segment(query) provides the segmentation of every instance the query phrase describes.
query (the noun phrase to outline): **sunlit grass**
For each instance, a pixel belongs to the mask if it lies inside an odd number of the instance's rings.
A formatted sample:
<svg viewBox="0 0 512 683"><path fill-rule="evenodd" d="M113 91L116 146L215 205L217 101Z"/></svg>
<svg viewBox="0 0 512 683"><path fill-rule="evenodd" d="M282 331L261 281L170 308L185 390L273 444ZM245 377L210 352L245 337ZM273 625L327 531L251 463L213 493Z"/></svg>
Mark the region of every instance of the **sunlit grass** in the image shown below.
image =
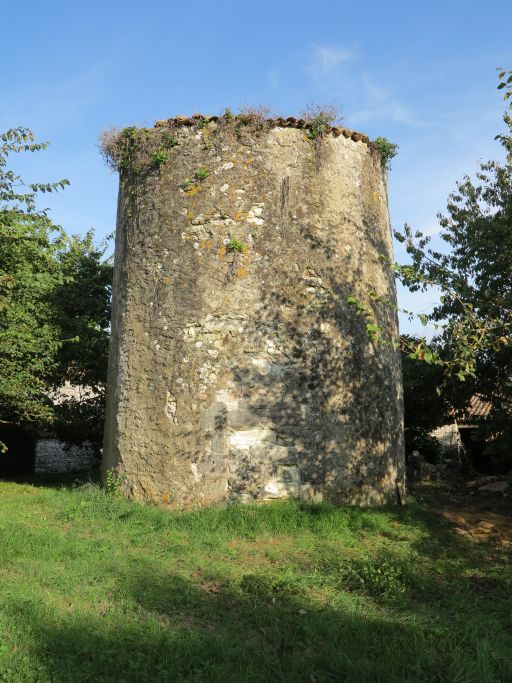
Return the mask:
<svg viewBox="0 0 512 683"><path fill-rule="evenodd" d="M92 485L75 488L49 488L0 482L0 682L127 681L305 681L427 681L512 681L512 584L506 551L466 541L418 505L386 510L339 509L326 505L303 507L295 502L173 513L129 502Z"/></svg>

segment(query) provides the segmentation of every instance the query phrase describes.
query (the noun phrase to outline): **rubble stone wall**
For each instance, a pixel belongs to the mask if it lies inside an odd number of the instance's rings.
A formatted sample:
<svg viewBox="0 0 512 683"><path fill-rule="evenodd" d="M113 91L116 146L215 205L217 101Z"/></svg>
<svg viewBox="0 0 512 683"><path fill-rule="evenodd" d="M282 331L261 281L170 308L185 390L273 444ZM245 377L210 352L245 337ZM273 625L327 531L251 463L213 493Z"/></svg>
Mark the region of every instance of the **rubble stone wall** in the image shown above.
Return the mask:
<svg viewBox="0 0 512 683"><path fill-rule="evenodd" d="M394 349L372 343L362 320L346 302L348 294L363 295L369 290L395 301L394 281L378 256L392 257L385 171L377 152L362 136L328 135L316 141L303 130L282 126L235 135L214 122L173 128L177 143L164 163L142 172L121 172L116 240L112 330L103 467L104 475L114 467L128 496L181 509L235 500L247 502L285 497L371 505L396 500L404 485L403 414L400 359ZM396 330L395 314L383 312L383 323Z"/></svg>
<svg viewBox="0 0 512 683"><path fill-rule="evenodd" d="M50 474L59 473L76 472L90 469L97 466L98 458L97 453L92 444L85 442L79 445L72 444L68 444L59 440L50 438L45 438L36 440L35 449L35 455L34 472L41 474Z"/></svg>
<svg viewBox="0 0 512 683"><path fill-rule="evenodd" d="M438 440L443 453L444 454L458 454L463 448L462 442L457 424L454 421L453 423L441 426L433 430L430 435Z"/></svg>

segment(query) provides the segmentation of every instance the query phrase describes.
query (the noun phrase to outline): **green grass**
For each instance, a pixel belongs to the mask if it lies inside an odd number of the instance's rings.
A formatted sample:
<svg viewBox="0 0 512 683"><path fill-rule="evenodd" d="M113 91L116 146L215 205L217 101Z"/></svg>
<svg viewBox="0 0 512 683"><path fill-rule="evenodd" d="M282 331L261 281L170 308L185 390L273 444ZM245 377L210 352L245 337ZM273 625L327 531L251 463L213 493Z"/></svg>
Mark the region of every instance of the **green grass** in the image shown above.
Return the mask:
<svg viewBox="0 0 512 683"><path fill-rule="evenodd" d="M326 505L302 508L293 502L176 513L130 503L91 484L80 488L53 488L4 482L0 484L0 681L9 683L114 682L296 682L383 681L478 683L512 680L512 595L509 562L504 550L464 540L436 516L415 503L402 510L337 509Z"/></svg>

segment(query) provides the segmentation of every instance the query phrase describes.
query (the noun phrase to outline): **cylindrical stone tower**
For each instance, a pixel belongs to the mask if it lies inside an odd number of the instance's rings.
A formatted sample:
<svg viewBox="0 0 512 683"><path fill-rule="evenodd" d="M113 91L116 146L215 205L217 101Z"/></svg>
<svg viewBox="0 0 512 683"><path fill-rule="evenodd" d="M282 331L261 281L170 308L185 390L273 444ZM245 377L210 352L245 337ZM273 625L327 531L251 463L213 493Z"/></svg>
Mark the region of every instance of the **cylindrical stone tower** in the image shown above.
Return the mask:
<svg viewBox="0 0 512 683"><path fill-rule="evenodd" d="M116 241L112 328L103 472L115 469L126 492L135 498L184 509L232 500L243 502L287 497L371 505L396 500L404 485L403 413L399 354L389 346L376 344L368 337L363 319L346 303L348 295L362 296L370 289L394 302L394 280L378 256L393 260L385 172L379 155L365 136L336 127L319 134L302 120L196 116L160 122L151 130L124 129L110 144L121 174ZM385 326L396 330L395 315L384 310Z"/></svg>

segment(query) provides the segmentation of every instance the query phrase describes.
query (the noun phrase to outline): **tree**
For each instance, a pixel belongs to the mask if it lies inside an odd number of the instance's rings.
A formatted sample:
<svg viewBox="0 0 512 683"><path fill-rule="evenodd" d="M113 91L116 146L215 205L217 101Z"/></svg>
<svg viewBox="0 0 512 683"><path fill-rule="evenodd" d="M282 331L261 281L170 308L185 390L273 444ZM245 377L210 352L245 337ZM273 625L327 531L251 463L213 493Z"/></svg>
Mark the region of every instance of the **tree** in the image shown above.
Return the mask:
<svg viewBox="0 0 512 683"><path fill-rule="evenodd" d="M430 239L419 232L414 233L407 224L403 232L395 231L395 237L405 244L412 261L411 265L398 267L397 272L403 283L412 291L438 286L442 293L440 303L427 318L442 325L441 335L445 351L444 364L463 381L468 377L475 377L478 366L480 383L484 380L483 368L504 366L510 370L510 347L512 323L512 119L508 111L503 115L509 134L496 136L506 151L506 162L491 161L480 164L475 181L466 175L448 199L447 215L438 215L442 230L441 237L447 246L446 252L432 250L429 246ZM501 86L508 87L507 96L512 90L512 72L501 71ZM500 386L511 380L507 371L501 378Z"/></svg>
<svg viewBox="0 0 512 683"><path fill-rule="evenodd" d="M424 337L393 339L379 322L379 307L392 305L370 294L367 303L353 302L359 311L366 316L369 333L381 343L391 343L402 349L409 359L427 362L442 369L438 390L456 407L461 408L472 394L477 393L493 405L492 414L485 424L493 447L499 450L511 447L512 407L512 119L510 105L503 117L507 132L496 136L505 151L505 162L491 161L480 164L474 179L466 175L448 199L446 215L438 214L442 238L446 246L443 251L431 249L430 238L405 226L403 231L395 231L395 238L404 244L412 262L406 265L390 264L399 279L413 292L435 287L441 290L440 302L429 315L417 315L422 324L433 323L438 332L430 344ZM506 102L512 95L512 71L500 70L498 87L505 90Z"/></svg>
<svg viewBox="0 0 512 683"><path fill-rule="evenodd" d="M48 321L49 313L48 294L62 278L55 265L54 254L64 236L59 231L55 240L50 237L53 229L44 211L36 211L36 194L44 192L51 192L68 185L68 180L47 184L25 184L21 178L6 166L9 155L24 152L35 152L46 148L46 143L36 143L31 132L25 128L10 129L1 135L0 158L0 408L1 422L44 421L49 419L51 412L49 399L45 394L45 379L53 368L55 356L60 343Z"/></svg>
<svg viewBox="0 0 512 683"><path fill-rule="evenodd" d="M56 365L52 373L53 386L56 390L65 382L79 390L65 400L61 399L55 407L55 428L58 434L69 441L80 441L86 439L100 446L102 440L108 359L111 300L112 266L110 260L104 258L108 240L99 245L94 244L94 234L90 231L82 238L76 235L70 237L65 249L59 252L58 258L62 273L62 283L54 289L52 297L56 324L60 331L60 336L63 341L56 358Z"/></svg>
<svg viewBox="0 0 512 683"><path fill-rule="evenodd" d="M486 425L495 447L501 442L508 445L512 416L512 120L509 109L503 117L508 133L496 136L505 151L505 162L491 161L480 164L475 181L467 175L457 186L457 190L449 196L446 215L440 215L441 236L447 246L447 252L433 251L428 245L429 240L418 232L415 237L407 225L403 233L396 233L397 238L404 242L412 260L412 266L398 271L404 282L412 291L435 284L443 291L440 303L428 317L436 323L444 323L440 335L443 352L438 358L445 366L447 375L456 375L459 380L469 383L470 391L461 392L463 397L476 392L492 404L492 413ZM506 100L511 96L512 73L500 70L500 88L506 90Z"/></svg>
<svg viewBox="0 0 512 683"><path fill-rule="evenodd" d="M63 189L68 183L67 179L54 183L27 184L7 166L10 154L44 150L47 143L36 143L31 132L23 128L9 130L0 136L0 298L0 423L49 425L56 424L56 416L65 413L63 402L56 407L51 394L66 382L88 383L99 397L105 382L110 294L111 266L102 260L103 250L94 246L92 233L83 238L68 237L61 227L52 225L46 210L36 209L36 195Z"/></svg>
<svg viewBox="0 0 512 683"><path fill-rule="evenodd" d="M45 391L54 368L61 342L53 321L53 307L50 301L50 295L63 279L55 256L64 235L60 234L55 239L51 239L52 226L45 217L25 217L16 223L0 225L1 232L0 249L0 276L3 286L0 326L0 419L4 422L47 422L51 416L51 402Z"/></svg>
<svg viewBox="0 0 512 683"><path fill-rule="evenodd" d="M410 454L413 450L418 450L424 455L435 455L438 445L430 434L435 428L445 424L450 409L446 399L437 395L436 388L442 381L442 368L438 365L420 362L404 354L402 361L404 401L404 413L405 443L406 453ZM410 337L409 339L412 344L416 343L416 338Z"/></svg>

